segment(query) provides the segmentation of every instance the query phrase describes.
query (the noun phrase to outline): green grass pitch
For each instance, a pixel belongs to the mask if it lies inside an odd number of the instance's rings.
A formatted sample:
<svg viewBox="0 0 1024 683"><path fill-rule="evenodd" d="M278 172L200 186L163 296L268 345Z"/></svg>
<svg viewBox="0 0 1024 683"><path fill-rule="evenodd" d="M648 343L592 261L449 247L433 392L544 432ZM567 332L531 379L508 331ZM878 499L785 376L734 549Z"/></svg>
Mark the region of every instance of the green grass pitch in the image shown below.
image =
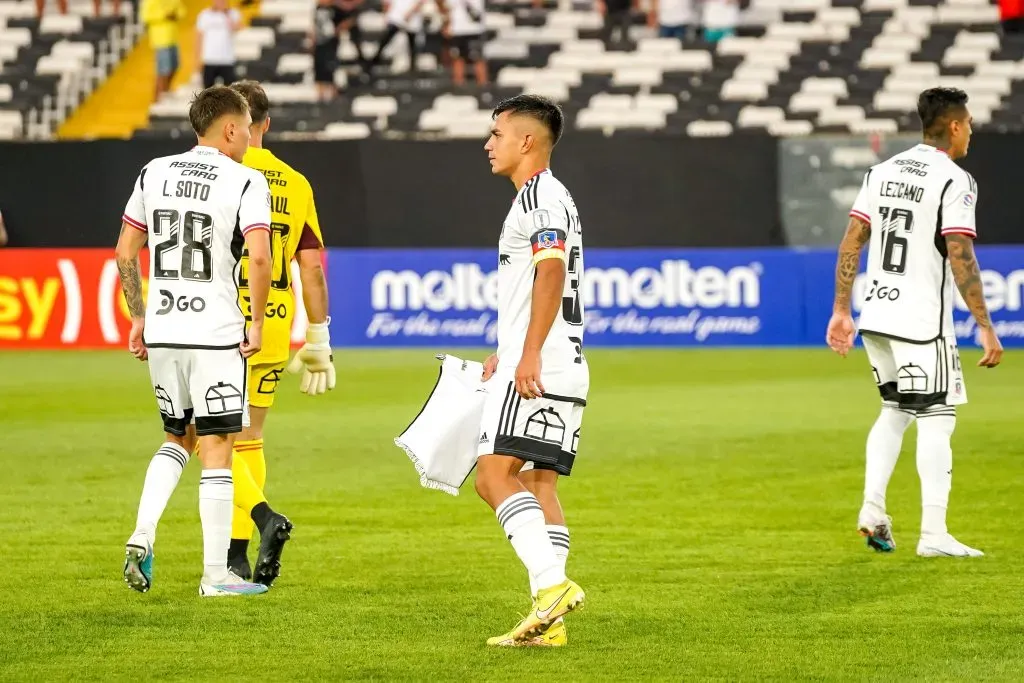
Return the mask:
<svg viewBox="0 0 1024 683"><path fill-rule="evenodd" d="M142 596L121 581L123 544L131 531L145 468L161 437L145 366L121 352L0 353L0 680L68 680L569 680L1024 680L1024 400L1024 372L1013 353L997 371L974 368L978 350L963 353L971 403L959 412L950 529L989 556L976 560L921 560L914 553L920 520L912 427L889 493L898 549L894 555L875 555L854 532L861 495L864 438L879 408L869 369L861 353L844 360L821 350L592 351L592 388L574 475L561 486L573 541L568 571L588 592L587 610L568 618L570 646L562 650L487 650L484 640L509 628L528 607L526 575L491 514L468 484L458 499L420 488L412 466L391 440L415 414L437 375L432 351L337 352L338 389L319 400L299 395L294 377L284 382L267 431L270 500L297 524L281 577L269 595L248 599L202 601L197 594L201 562L197 463L190 464L159 528L154 590Z"/></svg>

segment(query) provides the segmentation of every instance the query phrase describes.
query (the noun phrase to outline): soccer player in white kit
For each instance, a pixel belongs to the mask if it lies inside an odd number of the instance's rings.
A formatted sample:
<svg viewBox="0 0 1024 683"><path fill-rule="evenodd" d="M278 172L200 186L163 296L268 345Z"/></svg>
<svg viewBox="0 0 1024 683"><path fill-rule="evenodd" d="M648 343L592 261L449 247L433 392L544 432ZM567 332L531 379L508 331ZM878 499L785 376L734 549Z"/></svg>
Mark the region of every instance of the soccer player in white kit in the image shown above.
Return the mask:
<svg viewBox="0 0 1024 683"><path fill-rule="evenodd" d="M137 358L148 361L153 388L166 437L149 464L139 507L136 528L126 545L125 580L135 591L148 592L153 580L153 551L157 525L197 441L202 469L199 498L204 546L204 570L199 588L202 597L263 594L268 587L245 581L229 571L227 561L233 506L232 441L247 422L246 359L261 349L263 320L270 283L270 192L264 175L240 164L249 144L250 112L245 98L226 86L214 86L196 95L188 114L199 144L188 152L153 160L142 169L125 209L116 255L122 286L132 320L128 350ZM238 268L243 246L248 247L252 323L246 336L245 320L238 302ZM143 302L138 254L149 241L150 277L147 301Z"/></svg>
<svg viewBox="0 0 1024 683"><path fill-rule="evenodd" d="M923 142L871 168L865 177L838 254L834 311L827 330L827 344L844 357L852 347L856 331L851 313L851 296L863 246L868 245L867 290L858 326L882 399L882 410L867 439L864 501L857 527L871 548L888 553L895 549L891 519L886 513L886 491L901 448L904 431L917 420L917 467L921 481L922 517L918 556L983 556L982 552L961 543L947 532L946 515L952 475L951 437L956 423L955 407L967 401L952 319L954 281L977 323L983 354L978 366L995 367L1003 353L985 303L979 267L973 249L977 187L973 177L954 162L967 154L972 129L966 94L958 89L934 88L921 93L917 106L923 129Z"/></svg>
<svg viewBox="0 0 1024 683"><path fill-rule="evenodd" d="M488 640L490 646L534 645L557 646L567 643L562 616L584 604L584 591L564 574L570 539L556 491L558 475L569 476L577 452L583 410L589 387L589 369L583 353L583 311L578 290L583 278L582 228L576 207L568 191L549 171L551 153L563 130L563 114L556 104L540 96L520 95L501 102L493 112L494 123L486 147L493 174L510 178L518 192L500 231L498 255L498 351L484 362L484 378L489 388L480 430L476 485L477 493L494 509L503 530L528 572L534 603L528 615L510 632Z"/></svg>

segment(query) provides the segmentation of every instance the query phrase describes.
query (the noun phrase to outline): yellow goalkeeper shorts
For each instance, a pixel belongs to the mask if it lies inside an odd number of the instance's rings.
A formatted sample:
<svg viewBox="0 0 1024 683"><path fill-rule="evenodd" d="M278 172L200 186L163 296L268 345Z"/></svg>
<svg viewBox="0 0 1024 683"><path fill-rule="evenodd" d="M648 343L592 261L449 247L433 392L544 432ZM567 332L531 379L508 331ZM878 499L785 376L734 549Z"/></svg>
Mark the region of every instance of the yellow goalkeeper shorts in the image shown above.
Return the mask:
<svg viewBox="0 0 1024 683"><path fill-rule="evenodd" d="M277 387L287 362L283 362L249 366L248 384L249 404L254 407L269 408L273 405Z"/></svg>

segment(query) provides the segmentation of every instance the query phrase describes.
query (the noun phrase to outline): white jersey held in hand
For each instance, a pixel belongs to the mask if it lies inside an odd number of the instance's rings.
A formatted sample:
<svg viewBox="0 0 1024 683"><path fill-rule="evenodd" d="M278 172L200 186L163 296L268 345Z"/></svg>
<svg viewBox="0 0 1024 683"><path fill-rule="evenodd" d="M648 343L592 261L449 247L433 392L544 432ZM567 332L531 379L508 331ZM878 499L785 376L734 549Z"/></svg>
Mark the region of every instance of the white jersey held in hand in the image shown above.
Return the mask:
<svg viewBox="0 0 1024 683"><path fill-rule="evenodd" d="M925 343L954 334L953 321L954 283L947 257L945 236L955 234L976 237L975 209L977 202L977 186L972 176L961 168L942 151L926 144L920 144L873 167L867 173L850 215L871 224L871 233L868 252L865 296L859 323L860 332L915 343Z"/></svg>
<svg viewBox="0 0 1024 683"><path fill-rule="evenodd" d="M521 359L531 314L536 264L550 258L561 259L567 269L561 308L556 317L542 349L542 376L587 369L582 350L584 313L579 290L583 276L583 251L581 223L576 207L568 191L547 169L525 182L505 219L499 242L498 293L498 347L499 369L515 369Z"/></svg>
<svg viewBox="0 0 1024 683"><path fill-rule="evenodd" d="M245 320L239 305L238 268L246 233L258 229L270 230L270 191L262 173L246 167L209 147L196 147L186 153L152 160L140 173L123 215L124 222L148 234L150 269L144 339L148 348L235 349L244 340Z"/></svg>

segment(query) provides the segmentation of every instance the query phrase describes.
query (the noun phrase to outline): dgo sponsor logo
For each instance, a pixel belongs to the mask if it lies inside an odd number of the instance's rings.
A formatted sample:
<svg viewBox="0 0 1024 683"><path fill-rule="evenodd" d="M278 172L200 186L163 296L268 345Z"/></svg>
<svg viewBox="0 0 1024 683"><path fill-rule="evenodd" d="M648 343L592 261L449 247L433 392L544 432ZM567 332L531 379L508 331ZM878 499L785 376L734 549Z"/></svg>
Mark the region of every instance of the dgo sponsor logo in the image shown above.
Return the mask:
<svg viewBox="0 0 1024 683"><path fill-rule="evenodd" d="M748 312L760 307L762 264L758 262L723 269L713 265L696 267L687 259L666 259L654 266L620 267L585 266L582 282L577 286L586 311L585 328L587 335L684 335L702 341L719 334L754 335L762 328L759 316ZM411 270L384 270L374 273L370 286L370 303L374 312L366 329L366 337L452 337L495 343L498 299L498 270L485 269L477 263L456 263L446 270L431 270L421 273ZM720 309L747 309L718 315L707 313Z"/></svg>
<svg viewBox="0 0 1024 683"><path fill-rule="evenodd" d="M1024 339L1024 320L1020 319L1020 313L1024 299L1024 269L1015 269L1004 274L996 270L981 270L981 277L986 303L992 318L995 330L1001 338L1011 338ZM954 326L957 338L967 340L976 340L978 326L954 283ZM870 290L871 283L865 274L859 274L855 281L853 293L854 310L859 313ZM984 261L984 254L980 260Z"/></svg>

